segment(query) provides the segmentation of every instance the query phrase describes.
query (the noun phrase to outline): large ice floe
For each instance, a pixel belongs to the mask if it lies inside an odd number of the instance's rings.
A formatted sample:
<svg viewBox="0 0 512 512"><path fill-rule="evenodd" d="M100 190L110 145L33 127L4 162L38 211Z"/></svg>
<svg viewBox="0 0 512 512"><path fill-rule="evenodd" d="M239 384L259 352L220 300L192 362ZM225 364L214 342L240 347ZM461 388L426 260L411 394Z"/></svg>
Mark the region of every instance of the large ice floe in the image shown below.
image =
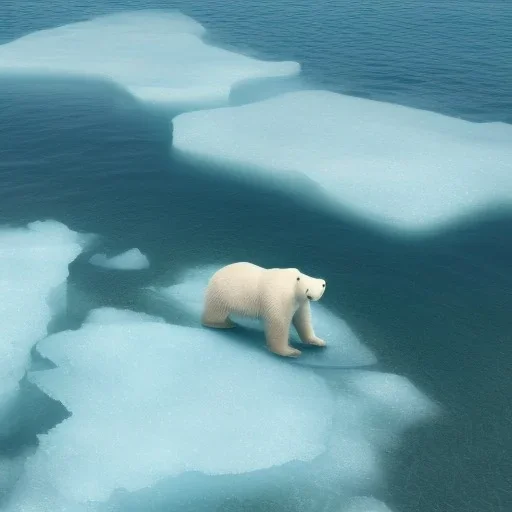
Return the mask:
<svg viewBox="0 0 512 512"><path fill-rule="evenodd" d="M177 476L188 471L196 471L211 475L235 474L264 469L293 460L309 461L323 452L332 417L333 400L325 383L317 376L269 359L261 354L248 354L245 347L230 342L217 333L180 326L172 326L142 314L111 310L93 312L92 318L78 331L63 332L49 337L38 344L38 352L56 364L59 368L31 374L30 380L72 412L72 417L41 438L40 449L30 464L31 476L36 482L44 477L70 502L106 501L114 489L123 488L131 492L156 484L161 478Z"/></svg>
<svg viewBox="0 0 512 512"><path fill-rule="evenodd" d="M105 308L92 311L80 329L56 333L39 342L36 350L57 367L30 372L29 379L55 400L61 401L72 415L40 438L38 450L28 458L6 511L53 512L152 510L210 511L215 510L282 510L307 511L374 510L374 502L355 497L371 494L385 478L382 455L393 447L405 428L432 417L434 405L404 377L363 370L334 371L322 376L310 368L291 365L265 352L251 350L218 331L169 324L146 314ZM229 509L228 503L240 504Z"/></svg>
<svg viewBox="0 0 512 512"><path fill-rule="evenodd" d="M387 228L405 230L410 232L435 229L482 208L509 205L512 199L512 126L500 123L480 124L401 106L317 90L286 93L266 100L246 105L182 114L174 119L173 144L176 156L211 165L217 172L225 171L241 179L274 186L304 202L344 212Z"/></svg>
<svg viewBox="0 0 512 512"><path fill-rule="evenodd" d="M203 41L205 30L203 26L189 17L174 11L147 10L108 15L32 33L0 46L0 72L24 72L49 74L68 74L109 79L123 86L131 93L140 99L178 110L226 105L233 88L247 82L269 78L277 78L294 76L300 73L300 65L295 62L281 62L263 61L209 45Z"/></svg>
<svg viewBox="0 0 512 512"><path fill-rule="evenodd" d="M47 335L47 327L54 313L63 307L65 297L64 288L68 275L68 266L82 250L88 239L70 230L61 223L50 221L38 221L30 224L25 228L0 228L0 290L1 298L0 309L2 320L0 327L0 433L6 436L11 425L8 413L16 398L20 382L30 364L30 351L37 341Z"/></svg>
<svg viewBox="0 0 512 512"><path fill-rule="evenodd" d="M88 261L93 265L109 269L124 270L140 270L149 268L150 264L146 255L141 252L138 248L133 248L115 256L109 258L103 253L94 254Z"/></svg>
<svg viewBox="0 0 512 512"><path fill-rule="evenodd" d="M293 364L323 367L344 367L365 366L377 363L374 355L358 338L345 321L333 313L319 302L312 302L311 307L314 327L317 334L327 342L327 347L321 348L301 344L300 340L294 328L290 329L292 343L299 344L302 351L300 358L288 360ZM155 306L160 301L160 308L157 312L167 309L172 308L172 320L185 325L199 327L201 315L204 303L204 294L209 278L223 265L207 265L188 270L179 279L177 283L164 287L150 287L149 292L149 298L155 300ZM233 319L240 327L225 334L245 344L253 350L266 350L262 321L233 315Z"/></svg>

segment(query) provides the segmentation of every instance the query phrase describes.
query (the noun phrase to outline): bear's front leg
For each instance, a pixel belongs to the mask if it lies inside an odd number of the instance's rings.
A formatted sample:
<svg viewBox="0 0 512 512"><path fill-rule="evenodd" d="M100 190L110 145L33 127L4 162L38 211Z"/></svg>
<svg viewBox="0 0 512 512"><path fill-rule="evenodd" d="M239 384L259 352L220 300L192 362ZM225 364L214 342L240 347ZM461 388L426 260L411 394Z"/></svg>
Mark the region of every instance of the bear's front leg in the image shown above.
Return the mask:
<svg viewBox="0 0 512 512"><path fill-rule="evenodd" d="M325 346L326 342L315 335L312 324L310 305L309 301L305 301L295 313L292 320L294 326L302 342L308 344L319 346Z"/></svg>
<svg viewBox="0 0 512 512"><path fill-rule="evenodd" d="M265 332L267 345L270 351L278 355L289 357L297 357L301 355L301 351L289 346L289 329L290 323L289 319L277 318L269 318L265 320Z"/></svg>

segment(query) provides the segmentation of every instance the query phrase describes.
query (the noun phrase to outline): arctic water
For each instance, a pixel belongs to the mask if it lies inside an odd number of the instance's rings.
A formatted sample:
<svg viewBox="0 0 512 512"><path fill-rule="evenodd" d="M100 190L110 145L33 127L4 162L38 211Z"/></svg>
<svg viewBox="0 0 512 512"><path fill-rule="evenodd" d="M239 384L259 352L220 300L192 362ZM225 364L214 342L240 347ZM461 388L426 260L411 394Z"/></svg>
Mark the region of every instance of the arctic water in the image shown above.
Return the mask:
<svg viewBox="0 0 512 512"><path fill-rule="evenodd" d="M3 324L0 328L0 506L7 511L300 511L491 512L512 510L512 215L508 206L512 195L512 3L505 1L396 2L390 1L247 2L106 0L101 2L6 0L0 7L0 272ZM233 336L191 329L204 278L216 266L241 259L269 267L296 267L329 282L321 309L313 310L316 329L342 348L331 358L304 349L302 361L285 362L262 351L263 333L249 329ZM170 56L159 35L180 28L193 39L205 27L204 42L230 52L222 57L200 47L194 55L194 69L183 83L171 71L186 69L187 48ZM357 185L354 196L335 195L327 209L314 195L332 161ZM362 152L375 151L361 168L383 165L394 174L378 178L349 170L359 162L357 127L383 129ZM67 25L68 43L78 33L72 24L93 19L77 45L62 46L64 73L53 70L52 30ZM340 132L356 137L348 149L323 143L333 135L315 105L331 109ZM345 119L335 97L306 94L305 89L347 95L355 102L343 107L364 117ZM159 9L177 9L191 18L171 23ZM459 218L444 204L452 191L465 215ZM289 170L304 170L311 182L290 183ZM267 112L278 139L263 137ZM141 77L134 60L160 71ZM306 101L307 118L289 114ZM374 216L395 208L384 226ZM417 171L436 167L435 182ZM107 18L94 25L99 16L131 13L128 18ZM388 119L380 101L392 106ZM384 152L379 141L400 152ZM255 72L260 80L245 83Z"/></svg>

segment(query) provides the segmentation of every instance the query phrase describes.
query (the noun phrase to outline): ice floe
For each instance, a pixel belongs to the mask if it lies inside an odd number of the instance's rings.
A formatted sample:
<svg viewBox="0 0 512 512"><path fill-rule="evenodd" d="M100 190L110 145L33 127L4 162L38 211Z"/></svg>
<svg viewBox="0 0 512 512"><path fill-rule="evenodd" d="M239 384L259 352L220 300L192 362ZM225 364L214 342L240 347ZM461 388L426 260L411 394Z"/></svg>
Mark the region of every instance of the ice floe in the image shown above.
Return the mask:
<svg viewBox="0 0 512 512"><path fill-rule="evenodd" d="M205 30L203 26L188 16L174 11L142 10L102 16L85 21L34 32L0 46L0 72L15 72L69 75L107 79L118 83L139 99L180 111L195 108L203 108L227 105L233 87L255 80L294 76L300 73L300 65L295 62L263 61L207 44L203 39Z"/></svg>
<svg viewBox="0 0 512 512"><path fill-rule="evenodd" d="M87 239L69 229L61 223L52 221L39 221L28 224L27 228L0 228L0 310L3 320L0 327L0 431L9 430L9 419L3 416L16 398L19 382L25 373L30 361L30 351L37 341L47 335L47 327L53 315L65 306L65 285L68 275L68 266L82 250Z"/></svg>
<svg viewBox="0 0 512 512"><path fill-rule="evenodd" d="M381 455L389 452L404 429L432 417L436 410L432 403L405 378L385 373L357 370L328 372L324 376L311 369L290 365L266 352L253 351L217 331L167 324L140 313L103 308L92 312L79 330L56 333L38 343L37 351L57 367L29 373L29 380L68 409L72 415L40 438L39 446L27 462L6 510L69 512L138 510L159 501L161 510L178 507L183 511L214 510L233 499L243 504L255 499L285 504L299 512L306 512L322 505L324 511L365 510L360 505L380 503L357 497L373 491L386 477Z"/></svg>
<svg viewBox="0 0 512 512"><path fill-rule="evenodd" d="M37 351L58 366L54 369L30 373L30 377L46 394L59 401L72 413L71 417L40 438L39 450L29 464L44 474L52 488L58 488L61 495L75 502L105 501L117 487L133 492L155 484L162 478L192 471L213 475L244 473L268 468L294 460L310 461L323 452L332 419L333 399L323 379L303 369L282 364L261 353L248 353L245 347L224 339L220 333L150 321L135 313L132 321L126 321L130 313L105 310L98 313L78 331L66 331L51 336L38 343ZM29 473L33 479L40 479L42 473Z"/></svg>
<svg viewBox="0 0 512 512"><path fill-rule="evenodd" d="M149 268L150 264L146 255L141 252L138 248L134 248L111 258L107 258L106 254L95 254L90 258L89 262L93 265L111 269L124 270L140 270Z"/></svg>
<svg viewBox="0 0 512 512"><path fill-rule="evenodd" d="M475 123L417 109L317 90L286 93L266 100L246 105L187 113L177 116L173 121L173 146L178 157L209 164L215 172L225 171L240 179L251 180L256 184L266 183L317 207L334 209L387 228L413 231L435 229L484 208L512 204L512 127L501 123Z"/></svg>

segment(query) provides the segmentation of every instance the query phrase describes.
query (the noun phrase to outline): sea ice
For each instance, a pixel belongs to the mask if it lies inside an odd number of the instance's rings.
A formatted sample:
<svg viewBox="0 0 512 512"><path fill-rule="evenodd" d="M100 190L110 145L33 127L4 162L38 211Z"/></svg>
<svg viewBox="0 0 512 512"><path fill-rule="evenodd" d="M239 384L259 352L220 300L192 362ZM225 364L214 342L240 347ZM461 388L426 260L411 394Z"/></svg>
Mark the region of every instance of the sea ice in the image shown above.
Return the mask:
<svg viewBox="0 0 512 512"><path fill-rule="evenodd" d="M221 507L233 499L242 504L268 499L275 503L285 503L298 512L307 512L326 499L325 512L337 512L360 502L351 498L372 492L386 475L381 458L405 427L425 419L434 411L431 402L403 377L364 370L341 370L323 372L288 364L266 352L252 350L217 331L168 324L144 314L110 308L93 310L79 330L56 333L39 342L36 350L57 367L29 373L29 380L71 412L71 416L42 436L36 452L28 458L6 511L42 512L50 508L55 512L95 512L149 509L154 510L180 509L185 512L201 510L229 510Z"/></svg>
<svg viewBox="0 0 512 512"><path fill-rule="evenodd" d="M373 353L365 346L361 342L344 320L333 313L320 303L316 302L311 304L314 326L318 336L326 340L329 345L324 348L301 346L302 354L299 359L290 359L291 363L310 366L327 367L348 367L372 365L377 361ZM182 324L199 327L201 314L204 302L204 294L209 278L223 265L207 265L202 267L193 268L184 273L179 282L167 287L153 287L149 289L151 298L162 301L172 307L174 311L173 320ZM258 320L236 316L231 317L242 327L247 329L246 334L249 339L251 346L266 350L262 322ZM292 341L300 344L300 340L293 326L290 331ZM225 335L230 336L233 332L224 331ZM244 337L239 336L242 343Z"/></svg>
<svg viewBox="0 0 512 512"><path fill-rule="evenodd" d="M350 501L347 508L341 512L393 512L385 504L373 498L369 497L358 497L351 500Z"/></svg>
<svg viewBox="0 0 512 512"><path fill-rule="evenodd" d="M71 417L40 438L39 449L27 466L27 481L45 481L63 497L74 502L105 501L115 489L123 488L131 492L155 485L160 479L192 471L213 475L245 473L281 465L291 461L310 461L323 452L331 424L333 404L331 393L322 379L305 369L286 365L261 353L249 353L244 347L225 339L217 332L142 320L135 312L133 321L127 322L128 312L104 310L76 331L67 331L52 335L38 343L37 352L57 365L54 369L32 372L28 378L50 396L59 401L72 413Z"/></svg>
<svg viewBox="0 0 512 512"><path fill-rule="evenodd" d="M262 61L206 44L202 39L205 29L194 20L178 12L153 10L143 10L102 16L86 21L35 32L0 46L0 69L4 72L23 72L43 74L67 74L111 79L142 100L164 105L176 110L227 105L233 87L255 79L295 76L301 71L297 62L280 62Z"/></svg>
<svg viewBox="0 0 512 512"><path fill-rule="evenodd" d="M272 184L287 193L318 206L342 211L387 228L415 231L441 227L481 208L510 205L512 197L512 127L501 123L475 123L421 110L323 91L292 92L247 105L181 114L173 120L173 144L176 156L209 164L216 170L228 172L241 179Z"/></svg>
<svg viewBox="0 0 512 512"><path fill-rule="evenodd" d="M110 307L101 307L103 308L92 309L87 316L87 324L100 324L104 325L111 324L123 324L127 326L132 323L141 323L145 322L156 323L164 323L164 320L148 314L129 310L123 310Z"/></svg>
<svg viewBox="0 0 512 512"><path fill-rule="evenodd" d="M105 254L96 254L91 257L89 261L93 265L111 269L124 270L140 270L149 268L150 264L148 258L136 247L109 259Z"/></svg>
<svg viewBox="0 0 512 512"><path fill-rule="evenodd" d="M66 282L68 274L68 266L80 253L86 240L60 223L51 221L29 223L26 228L1 228L0 233L0 277L1 291L0 312L3 320L0 326L0 431L8 430L9 418L4 417L16 396L18 385L28 366L32 346L41 338L47 335L47 326L56 308L63 307L62 287Z"/></svg>

